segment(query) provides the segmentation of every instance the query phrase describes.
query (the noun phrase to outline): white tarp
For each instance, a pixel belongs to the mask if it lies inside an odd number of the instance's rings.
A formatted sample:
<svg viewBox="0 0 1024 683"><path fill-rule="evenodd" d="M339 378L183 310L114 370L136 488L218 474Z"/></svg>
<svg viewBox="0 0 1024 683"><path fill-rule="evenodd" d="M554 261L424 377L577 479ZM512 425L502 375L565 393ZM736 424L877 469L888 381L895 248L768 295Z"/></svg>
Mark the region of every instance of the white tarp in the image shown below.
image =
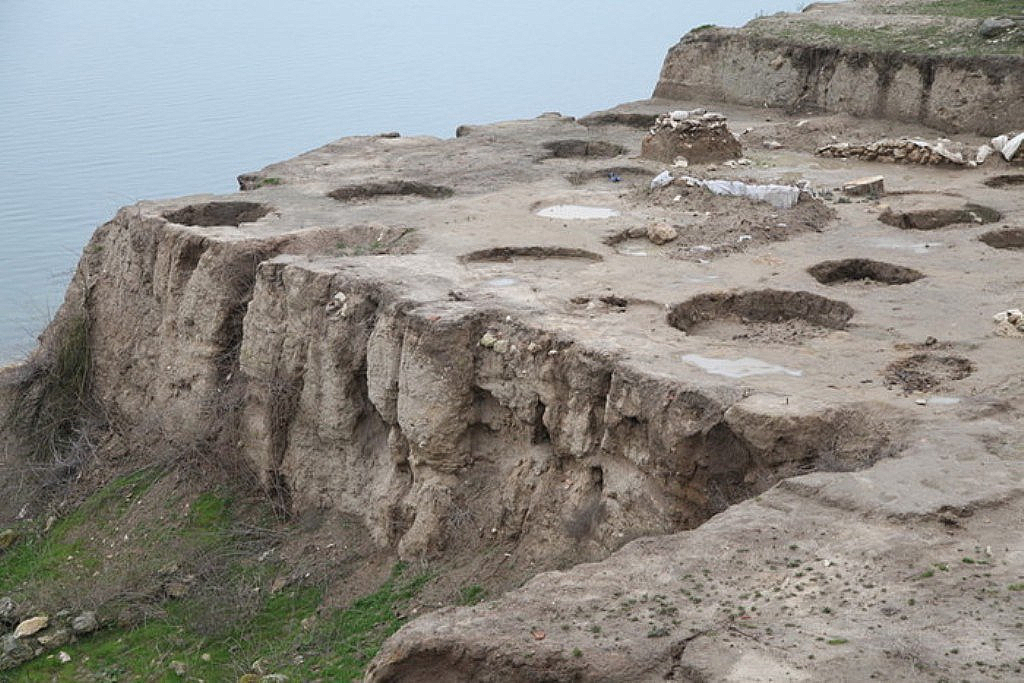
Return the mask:
<svg viewBox="0 0 1024 683"><path fill-rule="evenodd" d="M679 179L685 181L688 185L703 187L715 194L722 195L745 197L759 201L766 202L777 208L791 208L798 202L801 190L796 186L770 184L764 185L747 184L741 181L712 179L708 180L684 176Z"/></svg>

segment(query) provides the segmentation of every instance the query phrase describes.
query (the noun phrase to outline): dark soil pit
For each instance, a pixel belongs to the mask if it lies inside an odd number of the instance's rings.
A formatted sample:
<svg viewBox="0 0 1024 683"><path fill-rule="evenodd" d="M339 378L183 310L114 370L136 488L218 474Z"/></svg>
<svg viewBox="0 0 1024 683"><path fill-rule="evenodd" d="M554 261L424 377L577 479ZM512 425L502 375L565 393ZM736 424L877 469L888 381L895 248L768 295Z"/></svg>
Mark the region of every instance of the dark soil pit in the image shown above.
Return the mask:
<svg viewBox="0 0 1024 683"><path fill-rule="evenodd" d="M573 140L561 140L544 143L544 147L549 153L548 158L610 158L622 155L627 153L627 148L617 144L604 141Z"/></svg>
<svg viewBox="0 0 1024 683"><path fill-rule="evenodd" d="M219 226L238 226L244 223L253 223L273 211L271 207L259 203L239 201L240 202L212 202L189 205L184 208L163 213L163 217L170 222L182 225L206 227Z"/></svg>
<svg viewBox="0 0 1024 683"><path fill-rule="evenodd" d="M1005 228L1001 230L995 230L984 233L978 239L987 245L991 247L999 249L1024 250L1024 228Z"/></svg>
<svg viewBox="0 0 1024 683"><path fill-rule="evenodd" d="M601 180L607 182L613 182L642 179L648 179L654 175L650 170L640 167L611 167L598 169L577 171L564 176L572 185L581 185L594 180Z"/></svg>
<svg viewBox="0 0 1024 683"><path fill-rule="evenodd" d="M1001 175L990 178L984 181L984 184L989 187L998 188L1015 186L1020 185L1024 185L1024 174L1008 174L1006 175Z"/></svg>
<svg viewBox="0 0 1024 683"><path fill-rule="evenodd" d="M668 324L689 334L768 343L799 343L805 339L827 335L829 331L845 329L855 310L846 303L803 291L790 291L766 289L740 292L717 292L702 294L675 306L668 315Z"/></svg>
<svg viewBox="0 0 1024 683"><path fill-rule="evenodd" d="M919 353L887 365L884 375L885 385L890 388L898 388L908 393L933 391L948 382L964 379L973 373L975 367L971 361L959 356Z"/></svg>
<svg viewBox="0 0 1024 683"><path fill-rule="evenodd" d="M345 186L329 192L327 196L338 201L353 201L373 199L379 197L402 196L416 196L433 199L441 199L451 197L455 191L450 187L415 181L399 180L395 181L379 182Z"/></svg>
<svg viewBox="0 0 1024 683"><path fill-rule="evenodd" d="M613 309L624 310L629 307L629 301L625 298L614 295L606 295L598 297L579 296L571 299L570 303L583 306L595 304L600 304Z"/></svg>
<svg viewBox="0 0 1024 683"><path fill-rule="evenodd" d="M870 281L890 285L907 284L921 279L925 276L918 271L910 268L873 260L860 258L826 261L817 264L808 269L808 273L820 283L830 285L861 281Z"/></svg>
<svg viewBox="0 0 1024 683"><path fill-rule="evenodd" d="M459 260L464 263L477 262L511 262L518 259L530 259L535 260L558 259L602 261L603 257L596 253L576 248L539 246L525 246L523 247L498 247L474 251L460 256Z"/></svg>
<svg viewBox="0 0 1024 683"><path fill-rule="evenodd" d="M612 111L593 114L579 119L579 123L588 127L592 126L619 125L639 129L650 129L654 124L658 115L635 112L615 112Z"/></svg>
<svg viewBox="0 0 1024 683"><path fill-rule="evenodd" d="M880 214L878 218L881 222L903 229L924 230L932 230L955 224L982 224L994 222L1002 218L1001 213L994 209L976 204L967 204L960 208L924 208L901 211L897 210L887 209Z"/></svg>

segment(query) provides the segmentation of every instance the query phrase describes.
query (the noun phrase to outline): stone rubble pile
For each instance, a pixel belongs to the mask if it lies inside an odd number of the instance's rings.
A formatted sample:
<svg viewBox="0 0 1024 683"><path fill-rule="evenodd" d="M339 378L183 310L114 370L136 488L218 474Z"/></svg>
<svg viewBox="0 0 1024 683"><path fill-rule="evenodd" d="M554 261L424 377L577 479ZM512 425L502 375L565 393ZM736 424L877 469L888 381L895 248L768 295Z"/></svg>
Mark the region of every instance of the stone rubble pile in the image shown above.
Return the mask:
<svg viewBox="0 0 1024 683"><path fill-rule="evenodd" d="M884 139L864 144L836 142L820 147L816 150L816 155L835 158L854 158L867 161L929 165L949 165L963 167L974 167L983 163L991 156L998 153L1007 161L1024 161L1024 133L1011 132L994 138L988 143L975 150L962 143L944 139L929 141L908 138Z"/></svg>
<svg viewBox="0 0 1024 683"><path fill-rule="evenodd" d="M677 110L658 116L643 142L641 156L671 164L683 159L687 163L715 163L742 157L742 148L739 142L728 129L726 117L718 112L709 112L702 108L691 110Z"/></svg>
<svg viewBox="0 0 1024 683"><path fill-rule="evenodd" d="M64 609L52 618L47 615L39 614L19 620L13 631L0 637L0 671L8 670L45 653L75 642L80 637L98 630L100 626L95 612L87 611L76 614ZM10 623L16 612L16 604L8 597L0 598L0 621ZM57 655L61 663L69 663L70 657L62 651Z"/></svg>
<svg viewBox="0 0 1024 683"><path fill-rule="evenodd" d="M865 144L858 144L846 142L836 142L818 148L815 153L820 156L838 158L853 158L869 161L929 165L944 165L967 166L974 161L973 157L962 144L943 139L933 142L916 139L900 138L902 139L884 139Z"/></svg>

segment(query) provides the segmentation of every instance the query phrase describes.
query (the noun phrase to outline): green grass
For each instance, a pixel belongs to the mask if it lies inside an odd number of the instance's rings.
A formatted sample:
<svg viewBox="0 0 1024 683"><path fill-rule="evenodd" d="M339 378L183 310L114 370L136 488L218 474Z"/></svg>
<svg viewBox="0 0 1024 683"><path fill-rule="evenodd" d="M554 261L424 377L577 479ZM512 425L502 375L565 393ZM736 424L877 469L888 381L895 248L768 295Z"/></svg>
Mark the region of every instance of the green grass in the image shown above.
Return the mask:
<svg viewBox="0 0 1024 683"><path fill-rule="evenodd" d="M486 589L479 585L474 584L463 588L460 592L460 598L459 603L462 605L474 605L485 599L487 595Z"/></svg>
<svg viewBox="0 0 1024 683"><path fill-rule="evenodd" d="M216 636L202 635L191 628L189 616L195 606L187 601L169 606L166 618L150 621L134 629L110 629L63 649L73 658L70 664L62 665L54 658L42 657L11 671L11 681L150 680L178 680L168 667L173 660L185 663L188 677L213 681L235 680L259 658L265 671L284 674L297 681L318 678L331 681L357 681L384 641L405 622L404 608L432 576L425 573L410 573L405 565L399 563L378 590L354 602L350 607L316 617L323 596L320 588L307 586L291 587L269 598L253 617Z"/></svg>
<svg viewBox="0 0 1024 683"><path fill-rule="evenodd" d="M275 186L282 185L284 181L280 178L274 177L263 178L258 184L257 187L271 186Z"/></svg>
<svg viewBox="0 0 1024 683"><path fill-rule="evenodd" d="M86 571L95 569L99 561L80 538L72 538L75 531L87 523L99 528L124 511L132 500L143 494L161 475L156 468L144 468L126 476L118 478L91 496L75 511L59 521L45 534L36 533L30 529L23 529L20 540L8 550L0 554L0 594L13 593L17 588L22 591L71 571Z"/></svg>
<svg viewBox="0 0 1024 683"><path fill-rule="evenodd" d="M1018 14L1024 10L1024 2L1020 0L936 0L932 2L909 3L905 5L884 7L878 9L879 13L894 14L916 14L968 18L982 18L994 16Z"/></svg>

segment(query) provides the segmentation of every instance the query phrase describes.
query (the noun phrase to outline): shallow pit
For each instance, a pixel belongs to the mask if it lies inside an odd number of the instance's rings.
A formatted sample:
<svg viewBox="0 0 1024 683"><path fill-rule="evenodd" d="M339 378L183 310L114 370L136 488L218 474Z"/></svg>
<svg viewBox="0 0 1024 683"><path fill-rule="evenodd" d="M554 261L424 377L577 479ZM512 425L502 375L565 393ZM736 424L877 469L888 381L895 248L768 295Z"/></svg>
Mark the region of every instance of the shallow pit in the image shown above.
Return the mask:
<svg viewBox="0 0 1024 683"><path fill-rule="evenodd" d="M981 224L993 222L1001 219L1002 215L999 211L981 205L968 203L959 208L919 208L903 210L895 210L888 208L878 216L879 221L902 229L925 230L932 230L955 224Z"/></svg>
<svg viewBox="0 0 1024 683"><path fill-rule="evenodd" d="M206 227L219 226L238 226L244 223L254 222L270 213L273 209L266 205L252 202L238 201L236 202L211 202L189 205L182 208L164 213L163 217L170 222L182 225Z"/></svg>
<svg viewBox="0 0 1024 683"><path fill-rule="evenodd" d="M327 196L338 201L354 201L372 199L378 197L401 196L416 196L433 199L441 199L451 197L455 191L450 187L415 181L398 180L396 181L378 182L344 186L329 192Z"/></svg>
<svg viewBox="0 0 1024 683"><path fill-rule="evenodd" d="M689 334L767 343L799 343L805 339L824 335L833 330L844 330L855 311L848 304L808 292L766 289L762 290L713 292L698 295L673 307L668 316L668 324Z"/></svg>
<svg viewBox="0 0 1024 683"><path fill-rule="evenodd" d="M554 205L539 210L535 213L540 217L568 220L596 220L612 218L619 215L617 211L609 208L578 205L563 205Z"/></svg>
<svg viewBox="0 0 1024 683"><path fill-rule="evenodd" d="M575 185L582 185L588 182L598 180L609 182L621 182L631 180L648 179L653 175L650 170L637 166L616 166L597 169L576 171L565 176L566 180Z"/></svg>
<svg viewBox="0 0 1024 683"><path fill-rule="evenodd" d="M889 364L886 368L884 374L885 385L890 388L898 388L906 392L927 392L942 387L946 382L964 379L973 373L975 365L969 360L960 356L919 353Z"/></svg>
<svg viewBox="0 0 1024 683"><path fill-rule="evenodd" d="M989 187L998 188L1014 186L1020 185L1024 185L1024 174L1007 174L993 177L984 181L984 184Z"/></svg>
<svg viewBox="0 0 1024 683"><path fill-rule="evenodd" d="M544 147L549 153L548 158L611 158L627 153L627 148L617 144L604 141L593 141L573 139L569 140L560 140L544 143Z"/></svg>
<svg viewBox="0 0 1024 683"><path fill-rule="evenodd" d="M541 246L525 246L521 247L499 247L477 250L460 256L459 260L464 263L475 262L509 262L519 259L528 259L537 260L558 259L598 261L604 260L602 256L594 252L576 248Z"/></svg>
<svg viewBox="0 0 1024 683"><path fill-rule="evenodd" d="M907 284L921 279L925 276L917 270L893 264L862 258L824 261L809 268L807 272L820 283L830 285L861 281L870 281L890 285Z"/></svg>
<svg viewBox="0 0 1024 683"><path fill-rule="evenodd" d="M984 233L978 239L982 242L991 247L999 249L1024 250L1024 228L1005 228L1000 230L995 230Z"/></svg>

